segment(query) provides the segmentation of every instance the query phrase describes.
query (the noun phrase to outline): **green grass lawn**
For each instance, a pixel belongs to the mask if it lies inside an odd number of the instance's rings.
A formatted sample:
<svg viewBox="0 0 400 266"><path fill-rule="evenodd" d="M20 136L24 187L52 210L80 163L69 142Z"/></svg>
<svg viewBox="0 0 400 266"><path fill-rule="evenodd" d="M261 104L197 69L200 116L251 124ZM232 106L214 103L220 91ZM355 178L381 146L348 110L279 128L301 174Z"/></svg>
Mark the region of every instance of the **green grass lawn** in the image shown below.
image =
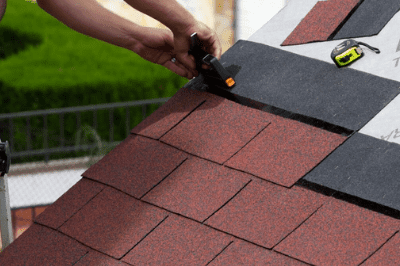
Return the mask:
<svg viewBox="0 0 400 266"><path fill-rule="evenodd" d="M2 103L0 113L8 113L24 111L87 105L103 103L118 102L167 97L174 95L188 80L177 75L161 66L153 64L147 61L130 51L81 34L69 28L41 9L35 2L20 0L8 0L5 16L0 23L0 98ZM16 147L21 150L26 149L24 142L25 122L21 121L16 127L19 133L15 136ZM100 129L98 133L104 139L108 139L107 113L99 118ZM71 123L65 125L65 135L70 135L72 141L77 130L73 126L73 118ZM36 126L40 132L33 136L37 142L33 145L40 149L41 143L40 122L32 122L32 126ZM0 139L7 140L7 125L0 120ZM115 132L115 140L122 140L125 129L120 125L114 125L122 132ZM56 136L58 123L54 120L49 122L51 132ZM131 115L133 124L137 124L141 116L140 110ZM121 117L117 117L115 121L123 120L121 109ZM89 122L82 121L82 125Z"/></svg>
<svg viewBox="0 0 400 266"><path fill-rule="evenodd" d="M186 79L182 78L158 65L153 64L144 60L132 52L81 34L69 28L44 11L35 2L19 0L9 1L5 15L0 25L2 42L4 43L6 38L17 39L17 43L12 43L13 49L17 46L25 46L19 52L15 53L0 61L0 80L11 87L29 89L44 87L50 87L55 89L59 87L69 87L84 84L92 84L117 83L121 85L129 86L128 82L135 81L135 84L142 84L144 89L139 94L134 94L136 99L148 98L173 95L179 87L186 83ZM164 86L166 81L172 81L176 87L159 89ZM142 89L136 87L131 89L139 91ZM157 80L161 81L158 85Z"/></svg>

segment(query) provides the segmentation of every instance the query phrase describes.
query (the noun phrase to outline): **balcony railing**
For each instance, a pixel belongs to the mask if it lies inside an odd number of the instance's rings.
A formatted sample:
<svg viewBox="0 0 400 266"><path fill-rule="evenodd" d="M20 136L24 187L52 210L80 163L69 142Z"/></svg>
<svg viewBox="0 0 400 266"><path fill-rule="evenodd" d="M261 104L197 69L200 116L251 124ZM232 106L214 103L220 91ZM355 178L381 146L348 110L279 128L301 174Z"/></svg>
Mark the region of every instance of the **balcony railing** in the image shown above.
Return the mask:
<svg viewBox="0 0 400 266"><path fill-rule="evenodd" d="M0 114L0 125L7 125L9 132L9 139L8 139L12 153L12 158L19 158L28 156L43 155L45 156L45 160L48 161L51 154L56 153L91 149L94 145L64 146L64 115L70 113L76 114L76 127L78 130L81 126L81 112L93 112L93 127L97 129L97 111L102 110L109 110L109 142L114 144L114 129L113 110L117 108L125 108L126 117L125 124L126 136L128 136L131 129L129 107L142 107L142 119L146 118L147 110L148 106L156 104L161 105L171 98L160 98L158 99L154 99L116 103L92 105L88 106L74 107L33 111L5 114ZM14 119L18 119L21 118L26 118L26 141L27 149L23 151L15 151L14 146ZM31 134L31 127L30 122L32 117L42 117L43 121L43 138L44 148L36 150L32 149ZM60 134L59 138L61 146L49 148L48 139L49 138L47 117L54 114L59 116L59 120Z"/></svg>

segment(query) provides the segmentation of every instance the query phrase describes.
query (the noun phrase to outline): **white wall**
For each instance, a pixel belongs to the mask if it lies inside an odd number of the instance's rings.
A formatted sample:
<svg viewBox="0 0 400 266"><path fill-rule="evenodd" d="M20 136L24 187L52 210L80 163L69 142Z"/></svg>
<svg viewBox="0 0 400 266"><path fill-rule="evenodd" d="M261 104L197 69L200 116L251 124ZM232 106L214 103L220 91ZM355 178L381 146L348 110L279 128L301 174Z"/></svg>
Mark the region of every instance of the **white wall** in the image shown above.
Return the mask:
<svg viewBox="0 0 400 266"><path fill-rule="evenodd" d="M236 40L241 39L247 40L248 38L265 24L277 13L283 8L285 4L288 0L236 0L237 9L236 18L237 23L236 34Z"/></svg>
<svg viewBox="0 0 400 266"><path fill-rule="evenodd" d="M236 13L236 40L241 39L247 39L271 19L274 15L280 11L288 0L234 0L237 6ZM122 0L96 0L101 4L108 9L131 21L151 27L157 27L159 23L153 19L134 10ZM213 28L215 24L215 17L209 14L214 14L215 2L221 1L223 0L176 0L193 14L197 18Z"/></svg>

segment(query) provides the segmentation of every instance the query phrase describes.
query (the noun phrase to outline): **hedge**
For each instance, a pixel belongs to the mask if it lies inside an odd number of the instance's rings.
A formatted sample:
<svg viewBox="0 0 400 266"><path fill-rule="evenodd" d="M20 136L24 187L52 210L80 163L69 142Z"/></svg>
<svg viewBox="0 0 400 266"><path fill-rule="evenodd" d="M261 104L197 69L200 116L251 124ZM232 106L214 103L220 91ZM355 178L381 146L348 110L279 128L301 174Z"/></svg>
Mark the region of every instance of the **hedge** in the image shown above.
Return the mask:
<svg viewBox="0 0 400 266"><path fill-rule="evenodd" d="M6 13L0 24L0 83L1 113L12 113L25 111L119 102L156 98L170 97L188 81L159 65L152 64L130 51L92 38L81 34L69 28L41 9L34 1L8 1ZM26 121L22 119L16 122L14 130L14 141L15 151L22 151L27 149L26 138ZM43 122L39 120L31 121L31 126L34 131L31 135L33 148L40 149L43 145ZM116 141L125 139L125 131L124 110L117 110L114 117L115 128L114 137ZM77 133L75 118L71 116L65 116L65 144L73 144ZM59 146L59 127L58 118L50 116L48 121L50 137L49 147ZM103 141L107 141L109 137L108 112L100 112L98 118L99 127L97 132ZM0 121L0 139L5 140L10 138L8 125L7 121ZM137 108L131 112L131 122L132 127L141 121L141 109ZM92 124L91 114L82 116L82 126ZM51 157L54 159L73 156L83 156L79 154L62 154ZM36 156L13 162L23 162L44 159ZM148 115L158 107L154 106L149 111Z"/></svg>

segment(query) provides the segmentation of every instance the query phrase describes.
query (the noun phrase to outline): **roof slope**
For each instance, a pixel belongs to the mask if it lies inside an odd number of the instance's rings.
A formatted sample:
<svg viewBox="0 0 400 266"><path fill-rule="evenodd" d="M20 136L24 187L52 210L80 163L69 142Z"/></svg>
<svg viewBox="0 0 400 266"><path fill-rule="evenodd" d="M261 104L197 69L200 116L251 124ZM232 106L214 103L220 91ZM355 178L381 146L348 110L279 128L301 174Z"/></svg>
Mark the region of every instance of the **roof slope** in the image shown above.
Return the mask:
<svg viewBox="0 0 400 266"><path fill-rule="evenodd" d="M302 44L319 41L326 41L335 36L335 34L346 21L352 12L357 8L361 1L359 0L329 0L327 1L319 1L310 11L307 15L298 25L294 30L285 40L282 44L283 46L288 45L293 45Z"/></svg>
<svg viewBox="0 0 400 266"><path fill-rule="evenodd" d="M364 135L358 131L392 101L400 93L400 83L351 69L337 69L334 65L288 52L265 45L239 40L220 60L235 77L236 85L230 92L216 85L212 77L202 75L190 82L165 104L131 131L131 135L101 160L86 171L80 181L35 219L35 223L0 254L0 265L361 265L398 265L400 260L399 243L400 211L397 152L400 146Z"/></svg>
<svg viewBox="0 0 400 266"><path fill-rule="evenodd" d="M375 0L328 0L326 1L318 1L310 11L301 21L285 40L282 44L282 46L303 44L320 41L337 40L348 38L363 37L377 35L400 9L400 0L389 0L385 1Z"/></svg>
<svg viewBox="0 0 400 266"><path fill-rule="evenodd" d="M245 106L210 93L183 88L172 99L134 129L128 138L83 174L84 178L41 214L32 226L0 255L1 265L52 265L56 261L60 265L294 265L346 263L352 265L382 257L383 252L392 252L400 225L398 220L302 186L298 181L338 147L349 142L348 137L297 121Z"/></svg>
<svg viewBox="0 0 400 266"><path fill-rule="evenodd" d="M400 83L398 82L349 68L339 70L332 62L328 63L296 54L266 45L247 41L240 40L225 53L222 57L225 66L229 69L237 68L235 79L237 85L230 90L230 94L262 103L291 113L296 114L353 131L358 130L369 121L392 100L400 93ZM195 79L188 84L194 88L206 87L201 79ZM220 89L213 86L210 91Z"/></svg>

